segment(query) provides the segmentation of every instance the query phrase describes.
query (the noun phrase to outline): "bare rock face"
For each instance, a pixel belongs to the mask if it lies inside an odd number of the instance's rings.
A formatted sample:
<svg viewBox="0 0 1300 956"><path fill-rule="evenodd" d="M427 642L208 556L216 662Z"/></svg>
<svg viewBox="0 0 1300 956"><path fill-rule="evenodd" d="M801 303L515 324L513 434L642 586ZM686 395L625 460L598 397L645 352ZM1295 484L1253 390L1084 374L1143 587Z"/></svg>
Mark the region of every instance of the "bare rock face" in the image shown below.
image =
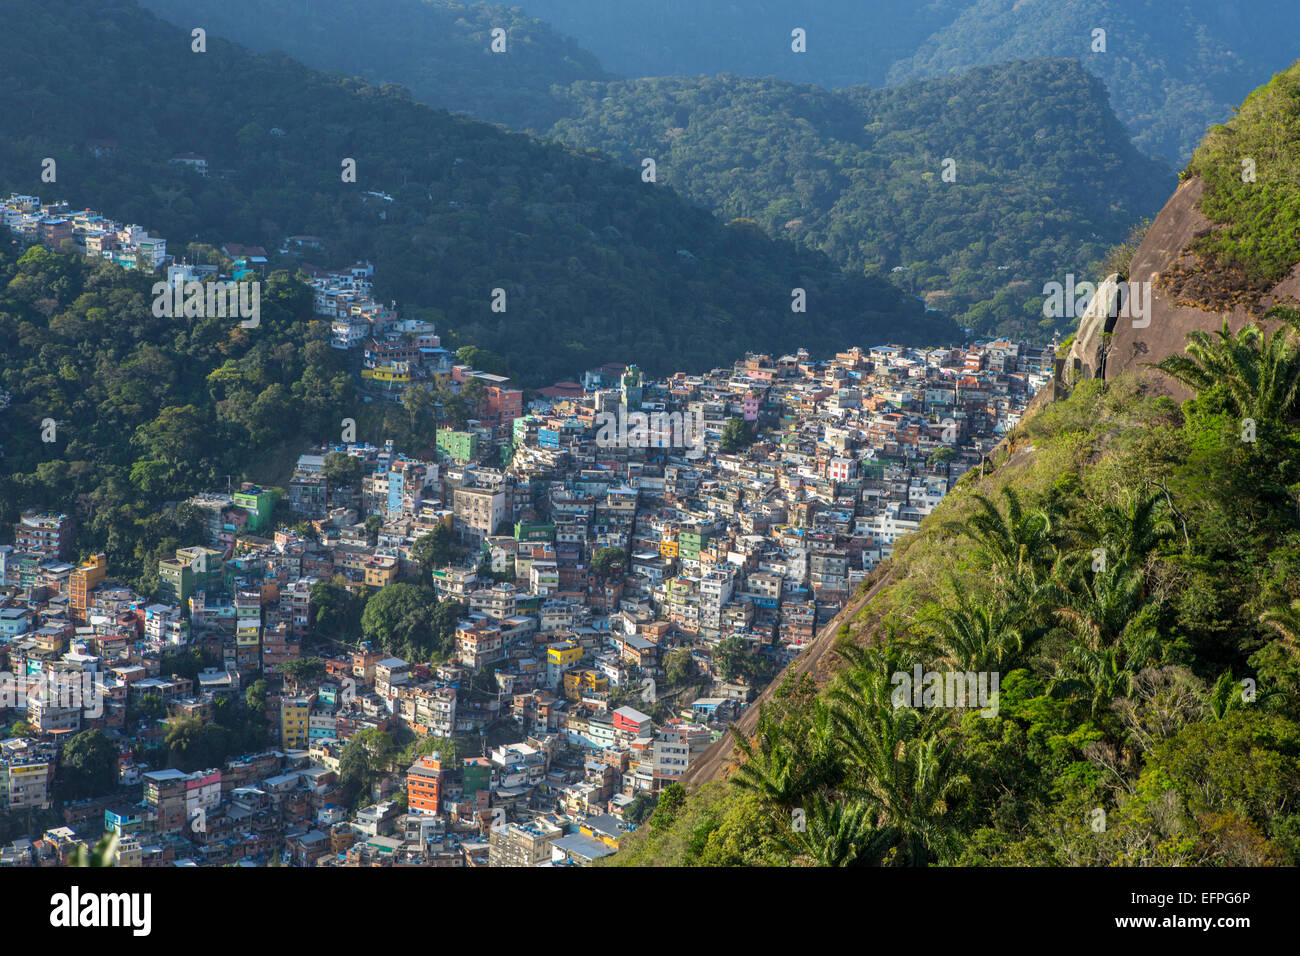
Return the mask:
<svg viewBox="0 0 1300 956"><path fill-rule="evenodd" d="M1103 352L1103 335L1112 330L1118 318L1119 306L1117 299L1119 291L1118 274L1112 273L1100 284L1086 310L1080 318L1074 342L1071 347L1067 366L1073 377L1095 378L1099 376L1105 359Z"/></svg>
<svg viewBox="0 0 1300 956"><path fill-rule="evenodd" d="M1133 259L1128 278L1119 297L1103 283L1082 319L1066 365L1066 376L1113 378L1125 372L1146 374L1158 378L1170 394L1181 400L1190 394L1186 388L1156 370L1144 368L1184 349L1187 334L1193 330L1218 331L1226 315L1233 330L1260 316L1275 304L1300 302L1300 270L1294 270L1253 307L1239 305L1229 312L1221 312L1178 301L1160 279L1176 264L1187 265L1196 261L1188 249L1196 235L1215 227L1197 208L1205 185L1199 177L1190 177L1177 188L1148 230ZM1111 332L1109 344L1102 339L1105 332ZM1126 296L1129 308L1123 308Z"/></svg>

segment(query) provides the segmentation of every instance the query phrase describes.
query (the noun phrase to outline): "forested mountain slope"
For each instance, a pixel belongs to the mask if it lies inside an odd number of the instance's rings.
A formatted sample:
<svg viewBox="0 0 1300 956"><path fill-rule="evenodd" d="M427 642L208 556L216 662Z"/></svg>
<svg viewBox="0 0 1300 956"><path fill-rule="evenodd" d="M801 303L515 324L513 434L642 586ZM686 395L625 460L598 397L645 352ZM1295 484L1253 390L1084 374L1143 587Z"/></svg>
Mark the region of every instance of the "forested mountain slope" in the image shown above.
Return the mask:
<svg viewBox="0 0 1300 956"><path fill-rule="evenodd" d="M556 124L554 134L570 144L603 148L630 166L654 156L661 178L724 217L750 217L767 231L821 250L852 273L886 274L958 316L977 333L1044 337L1069 328L1042 316L1043 284L1082 274L1143 217L1153 215L1175 182L1171 170L1137 151L1110 109L1103 85L1072 60L1039 60L971 70L961 76L878 90L859 88L835 92L773 80L739 78L659 79L575 84L568 92L571 117Z"/></svg>
<svg viewBox="0 0 1300 956"><path fill-rule="evenodd" d="M106 552L115 574L149 589L156 579L158 557L199 534L199 518L164 506L200 490L225 486L226 479L267 478L267 458L282 440L293 440L296 448L313 435L335 433L341 418L350 415L377 426L363 413L339 352L329 347L329 324L311 316L311 291L282 272L263 284L258 328L246 329L228 319L156 317L153 312L152 276L35 246L19 257L6 236L0 254L0 387L9 395L0 417L0 519L13 521L21 508L56 508L77 517L80 553Z"/></svg>
<svg viewBox="0 0 1300 956"><path fill-rule="evenodd" d="M65 199L147 227L183 254L187 240L279 246L287 235L310 234L325 240L316 265L342 265L361 258L376 263L376 292L412 313L434 318L459 337L514 359L526 384L545 384L604 361L634 360L655 372L706 367L734 359L737 347L781 351L803 346L823 352L882 338L935 343L953 339L955 327L880 280L846 278L825 256L768 239L752 224L727 224L612 161L588 156L410 102L405 90L321 75L279 55L256 56L210 35L205 53L193 52L191 37L124 0L18 0L8 3L9 53L0 63L0 187ZM206 179L169 162L178 153L200 153L213 171ZM44 157L57 160L57 182L40 181ZM790 311L794 288L806 289L807 312ZM494 289L505 290L506 313L491 311ZM113 140L117 151L96 156L93 144ZM346 159L356 163L356 182L342 181Z"/></svg>
<svg viewBox="0 0 1300 956"><path fill-rule="evenodd" d="M143 0L142 5L185 30L198 26L257 52L279 51L318 69L359 76L371 83L400 82L421 102L452 111L463 111L486 121L504 123L515 129L544 129L560 117L551 86L603 78L604 72L596 59L573 40L513 6L451 0L384 0L375 3L350 0L158 0ZM503 53L493 53L493 30L505 30Z"/></svg>

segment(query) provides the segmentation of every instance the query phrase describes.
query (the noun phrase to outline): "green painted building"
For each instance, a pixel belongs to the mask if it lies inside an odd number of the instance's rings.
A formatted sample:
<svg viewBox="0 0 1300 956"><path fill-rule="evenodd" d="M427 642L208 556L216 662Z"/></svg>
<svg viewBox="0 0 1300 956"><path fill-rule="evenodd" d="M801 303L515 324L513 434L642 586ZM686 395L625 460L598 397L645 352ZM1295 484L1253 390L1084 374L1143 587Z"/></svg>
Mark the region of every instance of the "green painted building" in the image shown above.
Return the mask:
<svg viewBox="0 0 1300 956"><path fill-rule="evenodd" d="M255 534L262 534L270 528L273 510L278 496L276 491L252 487L232 495L232 502L235 506L245 509L249 514L247 530Z"/></svg>
<svg viewBox="0 0 1300 956"><path fill-rule="evenodd" d="M530 431L535 433L538 425L539 419L531 413L515 420L512 424L512 443L516 448L526 443Z"/></svg>
<svg viewBox="0 0 1300 956"><path fill-rule="evenodd" d="M466 799L473 797L477 792L490 790L491 764L486 758L480 757L476 758L466 758L463 762L463 794Z"/></svg>
<svg viewBox="0 0 1300 956"><path fill-rule="evenodd" d="M556 526L552 523L516 522L514 526L514 537L519 541L554 541L556 533Z"/></svg>
<svg viewBox="0 0 1300 956"><path fill-rule="evenodd" d="M206 547L197 546L177 550L173 558L159 560L160 589L159 596L162 601L183 607L187 605L189 597L201 589L210 595L223 591L222 564L222 553Z"/></svg>
<svg viewBox="0 0 1300 956"><path fill-rule="evenodd" d="M697 561L701 550L707 547L709 540L709 533L683 530L678 533L678 551L679 557L685 560Z"/></svg>
<svg viewBox="0 0 1300 956"><path fill-rule="evenodd" d="M460 462L467 462L475 459L478 452L478 436L474 433L447 428L438 430L436 440L437 448L453 459Z"/></svg>

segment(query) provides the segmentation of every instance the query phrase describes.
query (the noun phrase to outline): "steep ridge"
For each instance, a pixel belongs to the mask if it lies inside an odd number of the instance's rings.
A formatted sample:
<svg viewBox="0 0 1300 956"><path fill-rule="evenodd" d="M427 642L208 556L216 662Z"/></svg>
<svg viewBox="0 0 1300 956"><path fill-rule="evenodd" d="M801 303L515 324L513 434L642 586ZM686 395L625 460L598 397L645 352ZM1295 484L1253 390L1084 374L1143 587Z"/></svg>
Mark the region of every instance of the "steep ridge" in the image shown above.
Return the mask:
<svg viewBox="0 0 1300 956"><path fill-rule="evenodd" d="M1112 378L1129 373L1148 374L1146 366L1182 351L1189 331L1217 332L1225 320L1234 332L1253 320L1271 329L1275 324L1263 318L1273 306L1300 303L1300 260L1297 256L1294 219L1287 218L1300 191L1293 176L1300 153L1294 137L1278 136L1300 116L1300 67L1297 63L1250 96L1235 119L1210 132L1188 166L1181 183L1149 227L1120 282L1130 303L1150 295L1150 314L1119 315L1122 298L1109 303L1109 322L1083 323L1069 353L1069 367L1075 376ZM1150 372L1175 395L1185 398L1189 392L1158 372Z"/></svg>

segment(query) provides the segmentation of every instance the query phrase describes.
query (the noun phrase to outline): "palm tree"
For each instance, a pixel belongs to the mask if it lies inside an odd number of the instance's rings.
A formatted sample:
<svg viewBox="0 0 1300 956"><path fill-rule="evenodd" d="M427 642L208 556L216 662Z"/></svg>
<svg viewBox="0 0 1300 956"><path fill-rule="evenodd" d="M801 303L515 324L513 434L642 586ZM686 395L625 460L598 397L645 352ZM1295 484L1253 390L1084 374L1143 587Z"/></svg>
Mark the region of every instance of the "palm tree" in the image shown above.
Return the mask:
<svg viewBox="0 0 1300 956"><path fill-rule="evenodd" d="M910 865L923 865L952 856L956 849L956 832L950 808L955 797L970 780L961 770L955 741L941 735L949 725L949 713L941 709L920 710L892 705L893 675L906 672L899 662L873 648L846 646L839 651L848 659L851 669L842 675L828 694L833 720L851 778L843 789L879 811L881 826L891 828L900 857Z"/></svg>
<svg viewBox="0 0 1300 956"><path fill-rule="evenodd" d="M1113 699L1114 692L1128 692L1121 684L1129 679L1122 644L1127 641L1144 661L1152 651L1145 642L1159 608L1148 603L1144 568L1148 555L1175 533L1164 497L1160 494L1130 500L1125 506L1108 505L1090 510L1086 522L1095 532L1099 548L1080 551L1063 564L1060 585L1053 593L1054 615L1072 639L1072 648L1058 671L1057 684L1078 687L1080 675L1096 701Z"/></svg>
<svg viewBox="0 0 1300 956"><path fill-rule="evenodd" d="M1077 642L1094 651L1114 645L1131 625L1143 603L1145 588L1145 579L1140 568L1125 560L1110 561L1096 571L1092 554L1085 553L1078 556L1071 566L1061 593L1062 601L1054 612Z"/></svg>
<svg viewBox="0 0 1300 956"><path fill-rule="evenodd" d="M1015 490L1005 485L1001 491L1008 505L1005 516L992 501L980 494L972 495L980 510L965 521L949 521L943 527L975 542L980 556L989 567L995 581L1016 598L1022 599L1039 585L1052 551L1052 515L1046 508L1024 509Z"/></svg>
<svg viewBox="0 0 1300 956"><path fill-rule="evenodd" d="M987 604L976 605L959 596L956 606L931 604L921 616L921 624L932 641L940 663L961 671L988 671L1004 665L1024 646L1023 634L1016 623L1025 617L1026 608L1018 604L998 607Z"/></svg>
<svg viewBox="0 0 1300 956"><path fill-rule="evenodd" d="M816 866L837 867L880 865L897 838L891 828L878 826L878 814L867 802L860 800L837 801L818 794L813 800L801 828L782 828L779 842L793 857L807 859Z"/></svg>
<svg viewBox="0 0 1300 956"><path fill-rule="evenodd" d="M1222 720L1230 713L1241 708L1244 704L1240 684L1233 680L1231 671L1227 671L1219 677L1208 693L1204 702L1204 712L1215 720Z"/></svg>
<svg viewBox="0 0 1300 956"><path fill-rule="evenodd" d="M1156 492L1144 498L1131 498L1121 506L1109 504L1090 512L1090 525L1098 530L1097 541L1105 553L1107 565L1120 564L1135 568L1140 567L1148 555L1163 543L1175 536L1176 530L1169 515L1170 505L1162 492Z"/></svg>
<svg viewBox="0 0 1300 956"><path fill-rule="evenodd" d="M757 794L767 806L784 811L799 808L804 800L822 788L837 783L838 766L833 757L833 742L829 708L819 699L814 703L810 727L792 731L786 723L761 721L755 738L747 738L733 726L731 730L736 747L745 759L737 768L732 780L737 788Z"/></svg>
<svg viewBox="0 0 1300 956"><path fill-rule="evenodd" d="M1094 649L1082 644L1076 644L1071 647L1066 664L1053 682L1052 691L1057 696L1078 694L1088 697L1093 715L1102 711L1115 699L1126 696L1131 690L1133 676L1123 665L1121 652L1116 648Z"/></svg>
<svg viewBox="0 0 1300 956"><path fill-rule="evenodd" d="M883 720L863 729L867 732L854 735L849 751L859 759L865 783L863 796L881 810L884 822L893 829L902 858L910 865L922 866L951 856L956 850L956 828L950 811L953 800L969 779L958 770L955 741L941 740L936 732L936 722L919 720L915 710L905 709L901 720Z"/></svg>
<svg viewBox="0 0 1300 956"><path fill-rule="evenodd" d="M1267 337L1259 325L1252 321L1233 334L1225 316L1221 329L1213 333L1195 329L1187 335L1186 355L1170 355L1155 366L1200 394L1216 386L1222 388L1229 406L1238 417L1278 419L1288 417L1300 395L1300 359L1293 333L1300 325L1295 311L1276 307L1266 317L1279 319L1283 324Z"/></svg>
<svg viewBox="0 0 1300 956"><path fill-rule="evenodd" d="M1296 599L1287 607L1274 608L1261 614L1259 621L1270 626L1280 634L1280 644L1291 653L1300 656L1300 599Z"/></svg>
<svg viewBox="0 0 1300 956"><path fill-rule="evenodd" d="M1051 694L1056 697L1079 695L1088 698L1093 716L1102 712L1116 699L1127 696L1132 692L1134 678L1158 649L1158 641L1154 633L1139 624L1125 632L1123 640L1113 646L1097 646L1077 641L1071 647L1051 683Z"/></svg>
<svg viewBox="0 0 1300 956"><path fill-rule="evenodd" d="M942 709L917 710L892 703L896 674L908 672L894 651L846 644L838 648L850 666L838 676L825 701L817 700L806 720L760 721L760 730L753 740L737 736L737 746L745 757L732 779L738 788L757 794L765 807L781 818L802 810L803 827L781 826L781 842L792 855L820 865L865 865L896 861L918 866L955 856L958 839L951 809L958 794L969 781L961 770L956 743L942 734L950 726L950 715Z"/></svg>

